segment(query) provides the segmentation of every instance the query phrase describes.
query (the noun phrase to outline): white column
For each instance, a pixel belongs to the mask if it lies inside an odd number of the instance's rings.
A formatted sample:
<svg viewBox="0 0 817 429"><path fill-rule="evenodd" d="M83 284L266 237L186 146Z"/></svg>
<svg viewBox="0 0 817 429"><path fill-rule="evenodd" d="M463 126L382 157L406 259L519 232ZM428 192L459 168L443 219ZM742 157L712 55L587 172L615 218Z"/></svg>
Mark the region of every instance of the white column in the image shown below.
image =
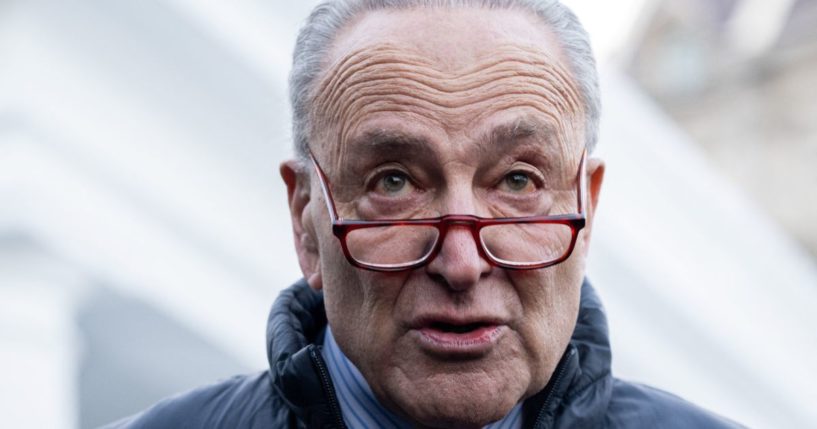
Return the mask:
<svg viewBox="0 0 817 429"><path fill-rule="evenodd" d="M78 335L74 321L75 297L77 292L76 277L71 275L35 250L17 240L0 240L0 386L0 414L3 427L18 428L22 427L65 429L75 428L78 424Z"/></svg>

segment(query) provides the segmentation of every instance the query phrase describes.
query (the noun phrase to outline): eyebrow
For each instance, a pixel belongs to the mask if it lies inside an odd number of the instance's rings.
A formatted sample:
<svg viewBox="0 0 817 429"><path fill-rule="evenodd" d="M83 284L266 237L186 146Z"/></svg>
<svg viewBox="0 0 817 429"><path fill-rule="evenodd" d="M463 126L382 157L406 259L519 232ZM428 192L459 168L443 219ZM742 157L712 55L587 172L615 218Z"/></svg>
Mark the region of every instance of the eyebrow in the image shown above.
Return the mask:
<svg viewBox="0 0 817 429"><path fill-rule="evenodd" d="M536 140L524 146L531 147L540 146L542 155L549 153L554 149L547 144L552 136L556 135L556 131L552 124L533 118L523 117L497 126L480 136L475 141L477 150L483 155L494 156L498 153L507 153L518 146L520 140L534 138ZM418 158L432 156L436 153L433 146L426 138L396 130L392 130L380 128L368 130L350 140L351 155L358 159L364 156L371 158L393 157L397 155L414 157Z"/></svg>
<svg viewBox="0 0 817 429"><path fill-rule="evenodd" d="M535 140L534 145L540 145L544 154L552 151L547 143L551 140L551 137L556 135L556 129L550 124L540 120L528 117L522 117L510 122L498 125L477 139L477 146L479 150L485 153L506 153L512 149L518 144L520 140L534 138Z"/></svg>
<svg viewBox="0 0 817 429"><path fill-rule="evenodd" d="M414 135L392 130L378 129L373 129L365 132L359 136L355 137L349 144L352 150L355 155L380 156L386 156L396 154L414 156L431 153L431 147L429 143L425 138Z"/></svg>

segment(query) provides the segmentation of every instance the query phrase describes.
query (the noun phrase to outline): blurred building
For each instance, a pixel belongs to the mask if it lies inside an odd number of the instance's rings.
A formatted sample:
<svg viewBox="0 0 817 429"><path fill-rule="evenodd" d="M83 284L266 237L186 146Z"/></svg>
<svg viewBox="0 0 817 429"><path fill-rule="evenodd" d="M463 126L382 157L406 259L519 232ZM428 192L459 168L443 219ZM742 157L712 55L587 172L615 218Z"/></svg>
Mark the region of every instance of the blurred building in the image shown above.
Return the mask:
<svg viewBox="0 0 817 429"><path fill-rule="evenodd" d="M625 62L628 70L639 83L706 152L724 173L748 192L816 257L817 253L817 162L817 25L817 0L717 0L663 0L656 3L645 16L644 30L636 38Z"/></svg>

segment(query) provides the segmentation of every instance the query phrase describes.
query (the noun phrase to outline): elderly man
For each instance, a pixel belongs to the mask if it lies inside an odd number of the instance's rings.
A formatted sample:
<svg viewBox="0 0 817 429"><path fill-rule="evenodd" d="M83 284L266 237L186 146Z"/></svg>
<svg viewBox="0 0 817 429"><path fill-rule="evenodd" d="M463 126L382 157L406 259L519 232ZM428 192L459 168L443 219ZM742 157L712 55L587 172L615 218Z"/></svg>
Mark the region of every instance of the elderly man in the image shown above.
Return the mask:
<svg viewBox="0 0 817 429"><path fill-rule="evenodd" d="M297 158L280 166L287 187L296 248L305 279L283 292L272 309L268 329L269 370L259 375L239 377L164 401L144 413L118 424L124 427L334 428L409 427L459 428L730 427L735 425L669 394L612 378L605 314L583 273L605 167L602 161L589 156L596 142L599 107L596 71L587 36L571 12L556 1L514 0L480 1L350 0L324 3L315 9L297 40L291 84Z"/></svg>

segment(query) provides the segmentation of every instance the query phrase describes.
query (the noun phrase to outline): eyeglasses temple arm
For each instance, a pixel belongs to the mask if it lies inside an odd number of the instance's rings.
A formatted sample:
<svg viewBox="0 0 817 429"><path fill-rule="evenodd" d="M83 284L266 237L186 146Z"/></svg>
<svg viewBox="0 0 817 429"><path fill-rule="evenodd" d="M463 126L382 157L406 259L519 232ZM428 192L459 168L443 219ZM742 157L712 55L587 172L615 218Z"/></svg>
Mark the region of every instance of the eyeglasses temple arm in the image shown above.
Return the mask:
<svg viewBox="0 0 817 429"><path fill-rule="evenodd" d="M310 158L319 178L319 182L327 207L332 223L334 224L338 219L337 213L332 196L327 184L327 179L325 174L310 150L309 152Z"/></svg>
<svg viewBox="0 0 817 429"><path fill-rule="evenodd" d="M580 215L585 215L586 195L586 167L587 149L585 148L582 153L579 169L577 181L578 190L577 191L577 195L578 211Z"/></svg>

